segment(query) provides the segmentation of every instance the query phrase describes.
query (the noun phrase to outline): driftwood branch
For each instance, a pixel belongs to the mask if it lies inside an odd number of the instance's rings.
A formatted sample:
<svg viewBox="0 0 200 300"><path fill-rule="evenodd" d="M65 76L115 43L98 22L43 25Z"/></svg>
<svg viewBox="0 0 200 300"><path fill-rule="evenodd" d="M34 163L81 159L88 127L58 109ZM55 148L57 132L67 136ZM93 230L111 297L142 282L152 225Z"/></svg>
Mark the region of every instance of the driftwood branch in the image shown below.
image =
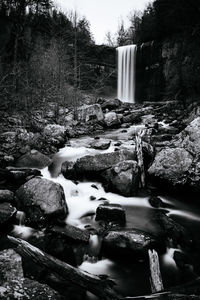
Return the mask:
<svg viewBox="0 0 200 300"><path fill-rule="evenodd" d="M138 132L138 135L137 133L135 137L136 145L136 150L138 165L140 170L141 186L143 189L145 186L145 173L143 157L142 142L142 137L141 139L142 133L143 132Z"/></svg>
<svg viewBox="0 0 200 300"><path fill-rule="evenodd" d="M25 241L18 238L13 238L15 237L8 236L8 238L12 243L16 245L15 251L21 255L21 256L26 257L32 259L35 263L48 268L52 272L57 274L67 281L80 287L90 292L95 295L101 299L108 300L116 300L120 298L113 289L114 282L108 279L107 276L101 275L103 276L97 276L78 269L49 255Z"/></svg>
<svg viewBox="0 0 200 300"><path fill-rule="evenodd" d="M152 292L153 293L162 291L164 289L163 285L162 278L160 270L159 259L157 252L154 250L150 250L149 248L148 252L149 256L150 274L150 280Z"/></svg>

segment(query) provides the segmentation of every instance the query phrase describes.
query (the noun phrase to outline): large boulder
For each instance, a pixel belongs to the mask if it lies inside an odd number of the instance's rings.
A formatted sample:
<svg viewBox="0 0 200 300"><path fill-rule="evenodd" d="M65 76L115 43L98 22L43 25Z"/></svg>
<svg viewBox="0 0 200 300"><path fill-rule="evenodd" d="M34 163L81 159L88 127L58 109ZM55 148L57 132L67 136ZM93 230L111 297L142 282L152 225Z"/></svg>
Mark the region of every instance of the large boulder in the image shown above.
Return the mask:
<svg viewBox="0 0 200 300"><path fill-rule="evenodd" d="M102 121L104 118L104 116L100 105L98 104L95 104L91 105L84 105L81 107L77 109L76 116L78 121L81 121L86 122L92 119L97 119L95 120Z"/></svg>
<svg viewBox="0 0 200 300"><path fill-rule="evenodd" d="M96 221L100 221L113 222L121 225L125 225L126 221L125 209L120 205L116 204L103 204L99 205L96 211Z"/></svg>
<svg viewBox="0 0 200 300"><path fill-rule="evenodd" d="M106 188L111 191L118 193L124 196L131 196L135 195L138 189L139 185L139 171L137 162L133 160L127 160L118 163L101 174L101 175L104 179L106 182Z"/></svg>
<svg viewBox="0 0 200 300"><path fill-rule="evenodd" d="M52 181L38 177L37 177L30 180L23 185L18 189L16 193L17 198L17 208L25 212L26 216L27 223L31 224L36 227L42 226L46 225L49 220L54 222L58 219L64 219L67 215L68 211L63 189L61 185Z"/></svg>
<svg viewBox="0 0 200 300"><path fill-rule="evenodd" d="M127 160L134 160L135 156L135 154L130 151L126 150L119 150L121 151L117 151L110 153L106 153L100 154L93 156L85 156L77 160L74 166L77 175L79 177L83 176L88 177L95 175L93 174L100 175L100 173L122 161Z"/></svg>
<svg viewBox="0 0 200 300"><path fill-rule="evenodd" d="M141 117L145 115L151 114L153 112L153 108L151 107L144 107L146 108L136 109L138 110L133 110L129 113L124 115L122 119L122 122L125 123L129 123L133 124L138 123L141 121Z"/></svg>
<svg viewBox="0 0 200 300"><path fill-rule="evenodd" d="M167 187L166 183L171 186L178 188L190 190L196 192L200 192L200 125L200 117L198 117L190 123L184 130L175 136L171 144L172 147L166 147L156 154L155 159L148 171L151 179L152 180L163 187Z"/></svg>
<svg viewBox="0 0 200 300"><path fill-rule="evenodd" d="M97 101L101 104L101 108L104 110L107 109L112 110L116 109L120 107L122 103L120 100L116 99L112 99L106 100L100 99Z"/></svg>
<svg viewBox="0 0 200 300"><path fill-rule="evenodd" d="M138 230L139 229L123 229L119 230L115 230L109 231L107 235L104 237L102 247L103 252L107 254L112 257L118 257L123 258L130 257L134 258L139 257L143 257L147 255L148 249L159 249L160 247L160 240L152 235L146 232Z"/></svg>
<svg viewBox="0 0 200 300"><path fill-rule="evenodd" d="M200 158L200 117L198 117L192 121L185 129L178 134L176 135L174 144L178 147L182 147L185 149L195 157L196 157Z"/></svg>
<svg viewBox="0 0 200 300"><path fill-rule="evenodd" d="M120 126L121 123L120 120L119 116L114 112L109 112L105 114L104 122L105 122L106 127L112 128L116 128Z"/></svg>
<svg viewBox="0 0 200 300"><path fill-rule="evenodd" d="M64 144L66 140L66 128L63 126L56 124L48 124L44 129L42 133L42 135L47 141L47 143L52 144L59 147L60 146L64 145Z"/></svg>
<svg viewBox="0 0 200 300"><path fill-rule="evenodd" d="M23 167L32 168L42 169L50 165L52 161L49 157L36 150L31 150L30 152L25 154L18 159L16 161L15 166L23 168Z"/></svg>
<svg viewBox="0 0 200 300"><path fill-rule="evenodd" d="M188 179L188 171L192 165L193 159L192 155L189 152L182 148L170 148L168 147L158 152L153 163L149 169L148 171L149 175L155 178L155 182L157 178L160 181L166 181L173 185L173 186L182 185L186 184L186 183Z"/></svg>

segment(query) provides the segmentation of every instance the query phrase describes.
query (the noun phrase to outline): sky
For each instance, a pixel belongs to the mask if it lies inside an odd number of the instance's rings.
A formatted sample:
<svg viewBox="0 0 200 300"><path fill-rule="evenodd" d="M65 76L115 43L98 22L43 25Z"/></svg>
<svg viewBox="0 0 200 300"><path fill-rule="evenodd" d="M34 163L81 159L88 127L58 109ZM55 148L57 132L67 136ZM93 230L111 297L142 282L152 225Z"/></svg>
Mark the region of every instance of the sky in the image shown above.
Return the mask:
<svg viewBox="0 0 200 300"><path fill-rule="evenodd" d="M123 19L124 21L125 27L129 25L128 16L131 11L138 10L143 10L150 1L151 0L56 0L57 6L65 12L71 10L77 10L78 14L82 16L85 16L90 23L91 27L91 31L95 40L96 44L101 44L105 42L105 35L109 30L113 35L117 31L120 20Z"/></svg>

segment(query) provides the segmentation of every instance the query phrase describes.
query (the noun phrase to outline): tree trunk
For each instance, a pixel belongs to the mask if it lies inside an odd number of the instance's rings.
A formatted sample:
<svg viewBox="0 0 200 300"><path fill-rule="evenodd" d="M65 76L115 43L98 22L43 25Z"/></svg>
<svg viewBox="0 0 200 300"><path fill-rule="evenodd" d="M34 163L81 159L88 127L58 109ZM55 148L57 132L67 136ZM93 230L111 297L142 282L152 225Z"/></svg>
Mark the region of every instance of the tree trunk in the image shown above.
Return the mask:
<svg viewBox="0 0 200 300"><path fill-rule="evenodd" d="M32 259L35 263L48 268L52 272L57 274L67 281L89 291L98 297L103 300L114 300L121 299L116 294L112 288L114 284L114 282L108 279L107 276L99 276L93 275L78 269L49 255L25 241L14 237L8 236L8 239L17 246L15 249L16 252L25 257Z"/></svg>
<svg viewBox="0 0 200 300"><path fill-rule="evenodd" d="M141 182L141 187L144 188L145 186L145 172L143 158L142 141L141 135L143 134L140 132L138 132L138 135L137 133L135 138L136 144L136 149L138 165L140 170L140 177L141 179L140 184Z"/></svg>
<svg viewBox="0 0 200 300"><path fill-rule="evenodd" d="M150 280L152 292L153 293L159 292L163 290L164 289L163 285L162 278L160 270L159 259L157 252L154 250L150 250L149 248L148 252L149 256L150 272Z"/></svg>

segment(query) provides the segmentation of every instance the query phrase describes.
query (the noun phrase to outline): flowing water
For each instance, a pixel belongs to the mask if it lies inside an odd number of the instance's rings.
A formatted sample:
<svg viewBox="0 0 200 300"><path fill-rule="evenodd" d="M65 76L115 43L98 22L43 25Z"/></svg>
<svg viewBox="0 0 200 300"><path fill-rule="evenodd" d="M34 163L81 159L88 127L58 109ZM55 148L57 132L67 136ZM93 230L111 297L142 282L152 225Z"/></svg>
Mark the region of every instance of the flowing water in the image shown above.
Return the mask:
<svg viewBox="0 0 200 300"><path fill-rule="evenodd" d="M87 224L95 228L99 225L95 220L95 212L98 206L106 200L110 203L120 204L125 208L127 221L126 227L139 229L155 233L157 232L157 226L151 221L156 209L151 207L148 201L148 197L125 197L105 191L101 183L97 182L75 182L65 179L60 172L62 161L74 161L79 158L86 155L92 155L114 151L116 142L122 142L121 147L131 149L133 142L131 137L137 130L141 129L141 126L135 126L129 128L126 135L121 130L117 130L107 133L103 137L112 140L109 149L105 150L95 150L88 147L93 138L87 137L72 140L53 157L53 165L49 168L42 169L42 175L46 178L61 184L64 190L69 212L66 222L83 229ZM143 261L134 261L128 262L122 258L119 260L103 257L99 262L95 259L91 260L85 260L80 264L79 268L94 274L108 274L117 284L117 288L120 293L127 296L132 296L150 293L149 274L149 270L148 263ZM195 233L200 230L200 211L195 208L189 207L176 199L172 199L168 197L160 196L167 206L168 215L182 224L185 225ZM179 249L175 249L169 248L165 254L160 256L161 270L164 281L165 288L181 283L181 272L176 266L173 256L174 251ZM97 257L100 250L101 242L97 235L91 235L90 240L90 246L91 256ZM15 226L15 233L23 237L24 230L25 238L32 233L32 229L20 226ZM88 299L96 299L92 296L88 295ZM90 200L93 195L93 201ZM190 272L187 279L189 280Z"/></svg>
<svg viewBox="0 0 200 300"><path fill-rule="evenodd" d="M118 99L122 101L123 102L127 102L134 103L135 101L135 74L136 56L136 52L137 48L136 45L129 45L127 46L122 46L117 48L118 58L118 96L117 94Z"/></svg>

